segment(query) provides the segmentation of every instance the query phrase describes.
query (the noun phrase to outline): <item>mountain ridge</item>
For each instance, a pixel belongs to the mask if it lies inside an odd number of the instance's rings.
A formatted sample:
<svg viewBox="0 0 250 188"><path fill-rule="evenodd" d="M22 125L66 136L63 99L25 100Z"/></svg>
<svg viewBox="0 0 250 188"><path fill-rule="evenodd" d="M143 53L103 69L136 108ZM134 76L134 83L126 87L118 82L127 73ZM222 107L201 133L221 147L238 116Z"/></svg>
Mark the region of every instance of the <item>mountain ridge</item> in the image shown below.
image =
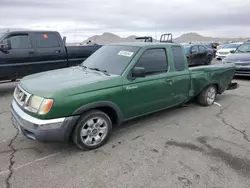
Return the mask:
<svg viewBox="0 0 250 188"><path fill-rule="evenodd" d="M175 38L173 36L173 41L180 43L199 42L220 42L235 41L239 42L248 40L250 37L249 38L237 37L233 38L227 37L224 38L220 37L214 37L204 36L194 32L188 32L190 33L185 33L180 36ZM82 42L83 43L87 43L85 42L90 41L94 43L101 44L113 43L122 42L134 42L136 37L138 37L139 36L132 35L125 37L124 38L109 32L105 32L101 35L95 35L90 37ZM156 40L154 39L154 41L158 41Z"/></svg>

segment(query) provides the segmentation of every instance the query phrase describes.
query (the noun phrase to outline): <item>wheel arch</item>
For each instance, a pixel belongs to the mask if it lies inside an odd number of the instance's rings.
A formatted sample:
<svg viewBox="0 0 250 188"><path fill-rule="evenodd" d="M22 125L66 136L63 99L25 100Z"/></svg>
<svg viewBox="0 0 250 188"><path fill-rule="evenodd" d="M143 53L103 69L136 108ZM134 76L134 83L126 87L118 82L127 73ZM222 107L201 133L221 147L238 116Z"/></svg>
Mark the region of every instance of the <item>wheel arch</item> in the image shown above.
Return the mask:
<svg viewBox="0 0 250 188"><path fill-rule="evenodd" d="M100 110L106 113L111 119L113 124L120 125L123 121L123 115L119 107L114 103L110 101L97 101L99 102L95 102L83 105L77 109L73 112L73 115L80 115L90 110L94 110L95 109Z"/></svg>
<svg viewBox="0 0 250 188"><path fill-rule="evenodd" d="M205 89L212 85L215 85L217 90L217 93L221 94L219 92L219 84L215 82L213 82L206 84L196 95L196 97Z"/></svg>

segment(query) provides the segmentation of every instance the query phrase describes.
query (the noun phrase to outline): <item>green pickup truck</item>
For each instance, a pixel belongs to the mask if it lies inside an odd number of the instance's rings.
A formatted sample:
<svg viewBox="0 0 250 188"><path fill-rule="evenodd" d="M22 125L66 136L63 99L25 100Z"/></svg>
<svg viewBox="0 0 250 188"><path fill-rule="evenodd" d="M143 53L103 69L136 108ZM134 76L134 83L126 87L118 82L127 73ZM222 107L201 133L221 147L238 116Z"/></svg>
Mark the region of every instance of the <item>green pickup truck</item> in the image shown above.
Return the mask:
<svg viewBox="0 0 250 188"><path fill-rule="evenodd" d="M221 94L226 90L232 88L232 81L236 68L234 64L225 64L194 67L189 69L184 49L181 45L168 43L122 43L106 45L102 47L94 53L79 66L44 72L31 75L24 77L19 83L14 92L14 98L11 105L12 122L27 138L43 142L48 141L69 141L71 138L80 149L94 149L99 147L105 143L110 135L113 126L118 125L125 121L152 113L161 110L180 105L194 99L200 104L204 106L209 106L213 104L217 94Z"/></svg>

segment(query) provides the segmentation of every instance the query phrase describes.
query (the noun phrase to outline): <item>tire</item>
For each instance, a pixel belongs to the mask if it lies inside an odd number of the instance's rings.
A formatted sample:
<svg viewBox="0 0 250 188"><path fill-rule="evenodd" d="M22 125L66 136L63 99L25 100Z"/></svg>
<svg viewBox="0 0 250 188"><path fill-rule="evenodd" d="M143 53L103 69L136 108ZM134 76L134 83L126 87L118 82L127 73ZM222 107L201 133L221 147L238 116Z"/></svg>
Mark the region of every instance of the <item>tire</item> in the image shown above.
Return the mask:
<svg viewBox="0 0 250 188"><path fill-rule="evenodd" d="M97 110L92 110L83 114L80 118L75 128L72 136L73 140L73 141L79 149L84 150L90 150L95 149L105 144L109 137L111 132L112 132L112 122L108 115L105 113L101 111Z"/></svg>
<svg viewBox="0 0 250 188"><path fill-rule="evenodd" d="M205 106L210 106L214 104L216 98L217 92L217 87L215 85L211 85L209 86L202 91L198 96L197 101L200 105Z"/></svg>
<svg viewBox="0 0 250 188"><path fill-rule="evenodd" d="M212 61L213 57L210 55L208 55L206 59L206 60L205 64L208 65L210 65Z"/></svg>

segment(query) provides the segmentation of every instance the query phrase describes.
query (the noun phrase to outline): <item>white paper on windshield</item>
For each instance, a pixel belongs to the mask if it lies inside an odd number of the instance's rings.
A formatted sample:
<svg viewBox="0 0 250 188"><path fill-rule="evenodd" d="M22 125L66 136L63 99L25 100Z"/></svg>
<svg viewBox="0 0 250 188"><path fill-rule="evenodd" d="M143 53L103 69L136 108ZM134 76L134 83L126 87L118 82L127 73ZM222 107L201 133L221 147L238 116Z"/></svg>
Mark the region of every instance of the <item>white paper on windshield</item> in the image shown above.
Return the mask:
<svg viewBox="0 0 250 188"><path fill-rule="evenodd" d="M130 57L134 54L132 53L134 52L124 51L123 50L119 52L118 55L129 57Z"/></svg>

